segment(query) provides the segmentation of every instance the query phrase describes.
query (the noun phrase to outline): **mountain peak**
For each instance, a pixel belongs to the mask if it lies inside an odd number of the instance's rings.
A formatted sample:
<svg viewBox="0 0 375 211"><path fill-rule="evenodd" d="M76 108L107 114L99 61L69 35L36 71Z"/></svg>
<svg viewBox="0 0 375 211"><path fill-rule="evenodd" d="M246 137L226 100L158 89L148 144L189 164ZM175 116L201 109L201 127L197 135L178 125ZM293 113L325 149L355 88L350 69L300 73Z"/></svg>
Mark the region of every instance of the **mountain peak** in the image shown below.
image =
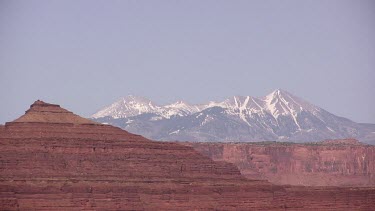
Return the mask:
<svg viewBox="0 0 375 211"><path fill-rule="evenodd" d="M146 113L151 113L157 111L160 107L156 105L152 101L144 97L137 96L133 95L129 95L124 97L123 97L118 100L110 105L92 115L91 117L94 118L98 118L107 116L111 116L114 118L124 118L141 114Z"/></svg>
<svg viewBox="0 0 375 211"><path fill-rule="evenodd" d="M190 104L182 100L179 100L175 102L167 105L165 106L171 106L184 105L188 105Z"/></svg>
<svg viewBox="0 0 375 211"><path fill-rule="evenodd" d="M127 95L129 96L122 97L120 101L133 102L148 103L153 102L149 99L141 96L131 95Z"/></svg>
<svg viewBox="0 0 375 211"><path fill-rule="evenodd" d="M193 106L190 105L190 104L182 100L179 100L173 103L162 106L162 108L171 109L175 108L176 109L181 109L185 108L187 109Z"/></svg>
<svg viewBox="0 0 375 211"><path fill-rule="evenodd" d="M275 90L274 89L273 93L278 95L282 93L283 91L283 90L279 88Z"/></svg>
<svg viewBox="0 0 375 211"><path fill-rule="evenodd" d="M271 94L266 95L266 98L274 98L282 96L290 96L292 95L288 92L282 89L279 88L277 89L270 93Z"/></svg>

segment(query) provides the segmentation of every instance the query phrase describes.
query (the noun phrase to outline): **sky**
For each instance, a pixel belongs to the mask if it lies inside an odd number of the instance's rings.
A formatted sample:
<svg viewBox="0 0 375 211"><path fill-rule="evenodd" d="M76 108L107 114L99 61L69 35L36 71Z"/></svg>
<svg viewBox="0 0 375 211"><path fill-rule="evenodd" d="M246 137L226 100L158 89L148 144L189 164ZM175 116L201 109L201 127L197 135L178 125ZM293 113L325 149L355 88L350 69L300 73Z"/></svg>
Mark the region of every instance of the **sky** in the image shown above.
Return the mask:
<svg viewBox="0 0 375 211"><path fill-rule="evenodd" d="M156 1L71 1L0 0L0 124L16 119L37 99L58 104L80 115L87 117L121 97L131 94L146 97L161 104L171 103L181 99L191 103L203 103L210 100L220 100L236 95L260 97L280 88L304 99L336 115L345 117L357 122L375 123L375 1L357 0L294 0L224 1L220 0Z"/></svg>

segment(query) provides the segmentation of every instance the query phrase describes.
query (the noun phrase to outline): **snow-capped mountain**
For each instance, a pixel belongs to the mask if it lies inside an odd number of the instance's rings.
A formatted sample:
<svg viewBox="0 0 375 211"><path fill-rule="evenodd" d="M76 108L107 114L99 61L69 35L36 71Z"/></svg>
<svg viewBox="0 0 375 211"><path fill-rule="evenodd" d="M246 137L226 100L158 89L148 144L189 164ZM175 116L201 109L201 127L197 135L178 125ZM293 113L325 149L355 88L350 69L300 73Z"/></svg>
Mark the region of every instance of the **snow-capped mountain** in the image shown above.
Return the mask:
<svg viewBox="0 0 375 211"><path fill-rule="evenodd" d="M201 110L196 106L192 106L182 101L179 101L175 103L163 106L159 106L150 100L142 97L130 95L120 99L117 101L92 115L91 118L96 119L109 116L115 119L132 117L135 116L148 113L152 113L157 115L163 118L169 118L173 116L185 116L196 112Z"/></svg>
<svg viewBox="0 0 375 211"><path fill-rule="evenodd" d="M366 137L366 141L372 141L373 135L367 135L375 126L367 124L365 131L362 125L341 117L336 116L308 102L285 91L278 89L264 97L259 98L248 96L235 96L220 102L211 101L205 104L193 105L180 101L167 105L160 106L147 99L141 97L129 96L121 99L92 115L93 119L100 122L116 125L134 133L140 134L152 139L161 140L202 141L292 141L300 142L315 141L336 138Z"/></svg>
<svg viewBox="0 0 375 211"><path fill-rule="evenodd" d="M129 95L129 96L121 98L121 99L108 106L91 116L93 118L98 118L108 116L110 116L116 119L119 118L124 118L139 115L143 113L151 113L155 112L158 108L158 107L154 105L154 103L147 99L142 97L135 96Z"/></svg>

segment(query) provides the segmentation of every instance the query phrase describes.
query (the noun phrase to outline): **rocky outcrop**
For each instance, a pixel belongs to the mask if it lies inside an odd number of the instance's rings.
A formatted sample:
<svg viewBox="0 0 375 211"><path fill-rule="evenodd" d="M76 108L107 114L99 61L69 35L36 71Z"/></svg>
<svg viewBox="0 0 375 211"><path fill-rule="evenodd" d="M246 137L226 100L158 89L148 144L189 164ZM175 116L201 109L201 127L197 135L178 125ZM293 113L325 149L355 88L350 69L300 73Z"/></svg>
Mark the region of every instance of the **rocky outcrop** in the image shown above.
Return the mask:
<svg viewBox="0 0 375 211"><path fill-rule="evenodd" d="M375 146L362 144L358 141L353 139L348 139L344 140L329 140L319 143L299 144L267 142L251 143L185 143L192 146L203 154L217 161L226 161L235 164L240 170L243 175L250 179L264 179L276 184L284 185L327 186L375 186Z"/></svg>
<svg viewBox="0 0 375 211"><path fill-rule="evenodd" d="M6 125L0 132L0 210L218 210L260 210L311 209L370 210L375 199L375 188L312 188L274 185L264 180L255 179L251 180L244 178L233 164L221 161L214 161L187 146L176 143L155 142L127 132L115 127L88 122L84 119L55 105L36 101L24 116Z"/></svg>

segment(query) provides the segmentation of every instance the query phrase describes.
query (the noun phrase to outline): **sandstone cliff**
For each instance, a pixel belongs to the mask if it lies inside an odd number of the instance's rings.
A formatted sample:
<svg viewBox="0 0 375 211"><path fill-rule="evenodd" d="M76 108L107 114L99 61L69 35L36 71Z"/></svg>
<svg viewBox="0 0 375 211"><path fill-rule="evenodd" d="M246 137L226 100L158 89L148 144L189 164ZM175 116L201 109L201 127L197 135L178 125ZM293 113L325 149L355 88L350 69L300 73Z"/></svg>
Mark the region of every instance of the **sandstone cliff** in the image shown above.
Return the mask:
<svg viewBox="0 0 375 211"><path fill-rule="evenodd" d="M356 140L331 140L320 143L300 144L267 142L251 143L187 143L187 145L192 145L195 149L217 161L226 161L235 164L240 170L243 175L250 179L264 179L276 184L302 185L309 186L375 186L375 146L362 144Z"/></svg>
<svg viewBox="0 0 375 211"><path fill-rule="evenodd" d="M6 124L0 131L0 210L220 210L260 210L311 209L370 210L375 200L375 188L312 188L274 185L266 181L245 179L234 165L223 161L214 161L192 149L192 147L174 143L155 142L111 126L93 123L55 105L37 101L24 115L15 121Z"/></svg>

